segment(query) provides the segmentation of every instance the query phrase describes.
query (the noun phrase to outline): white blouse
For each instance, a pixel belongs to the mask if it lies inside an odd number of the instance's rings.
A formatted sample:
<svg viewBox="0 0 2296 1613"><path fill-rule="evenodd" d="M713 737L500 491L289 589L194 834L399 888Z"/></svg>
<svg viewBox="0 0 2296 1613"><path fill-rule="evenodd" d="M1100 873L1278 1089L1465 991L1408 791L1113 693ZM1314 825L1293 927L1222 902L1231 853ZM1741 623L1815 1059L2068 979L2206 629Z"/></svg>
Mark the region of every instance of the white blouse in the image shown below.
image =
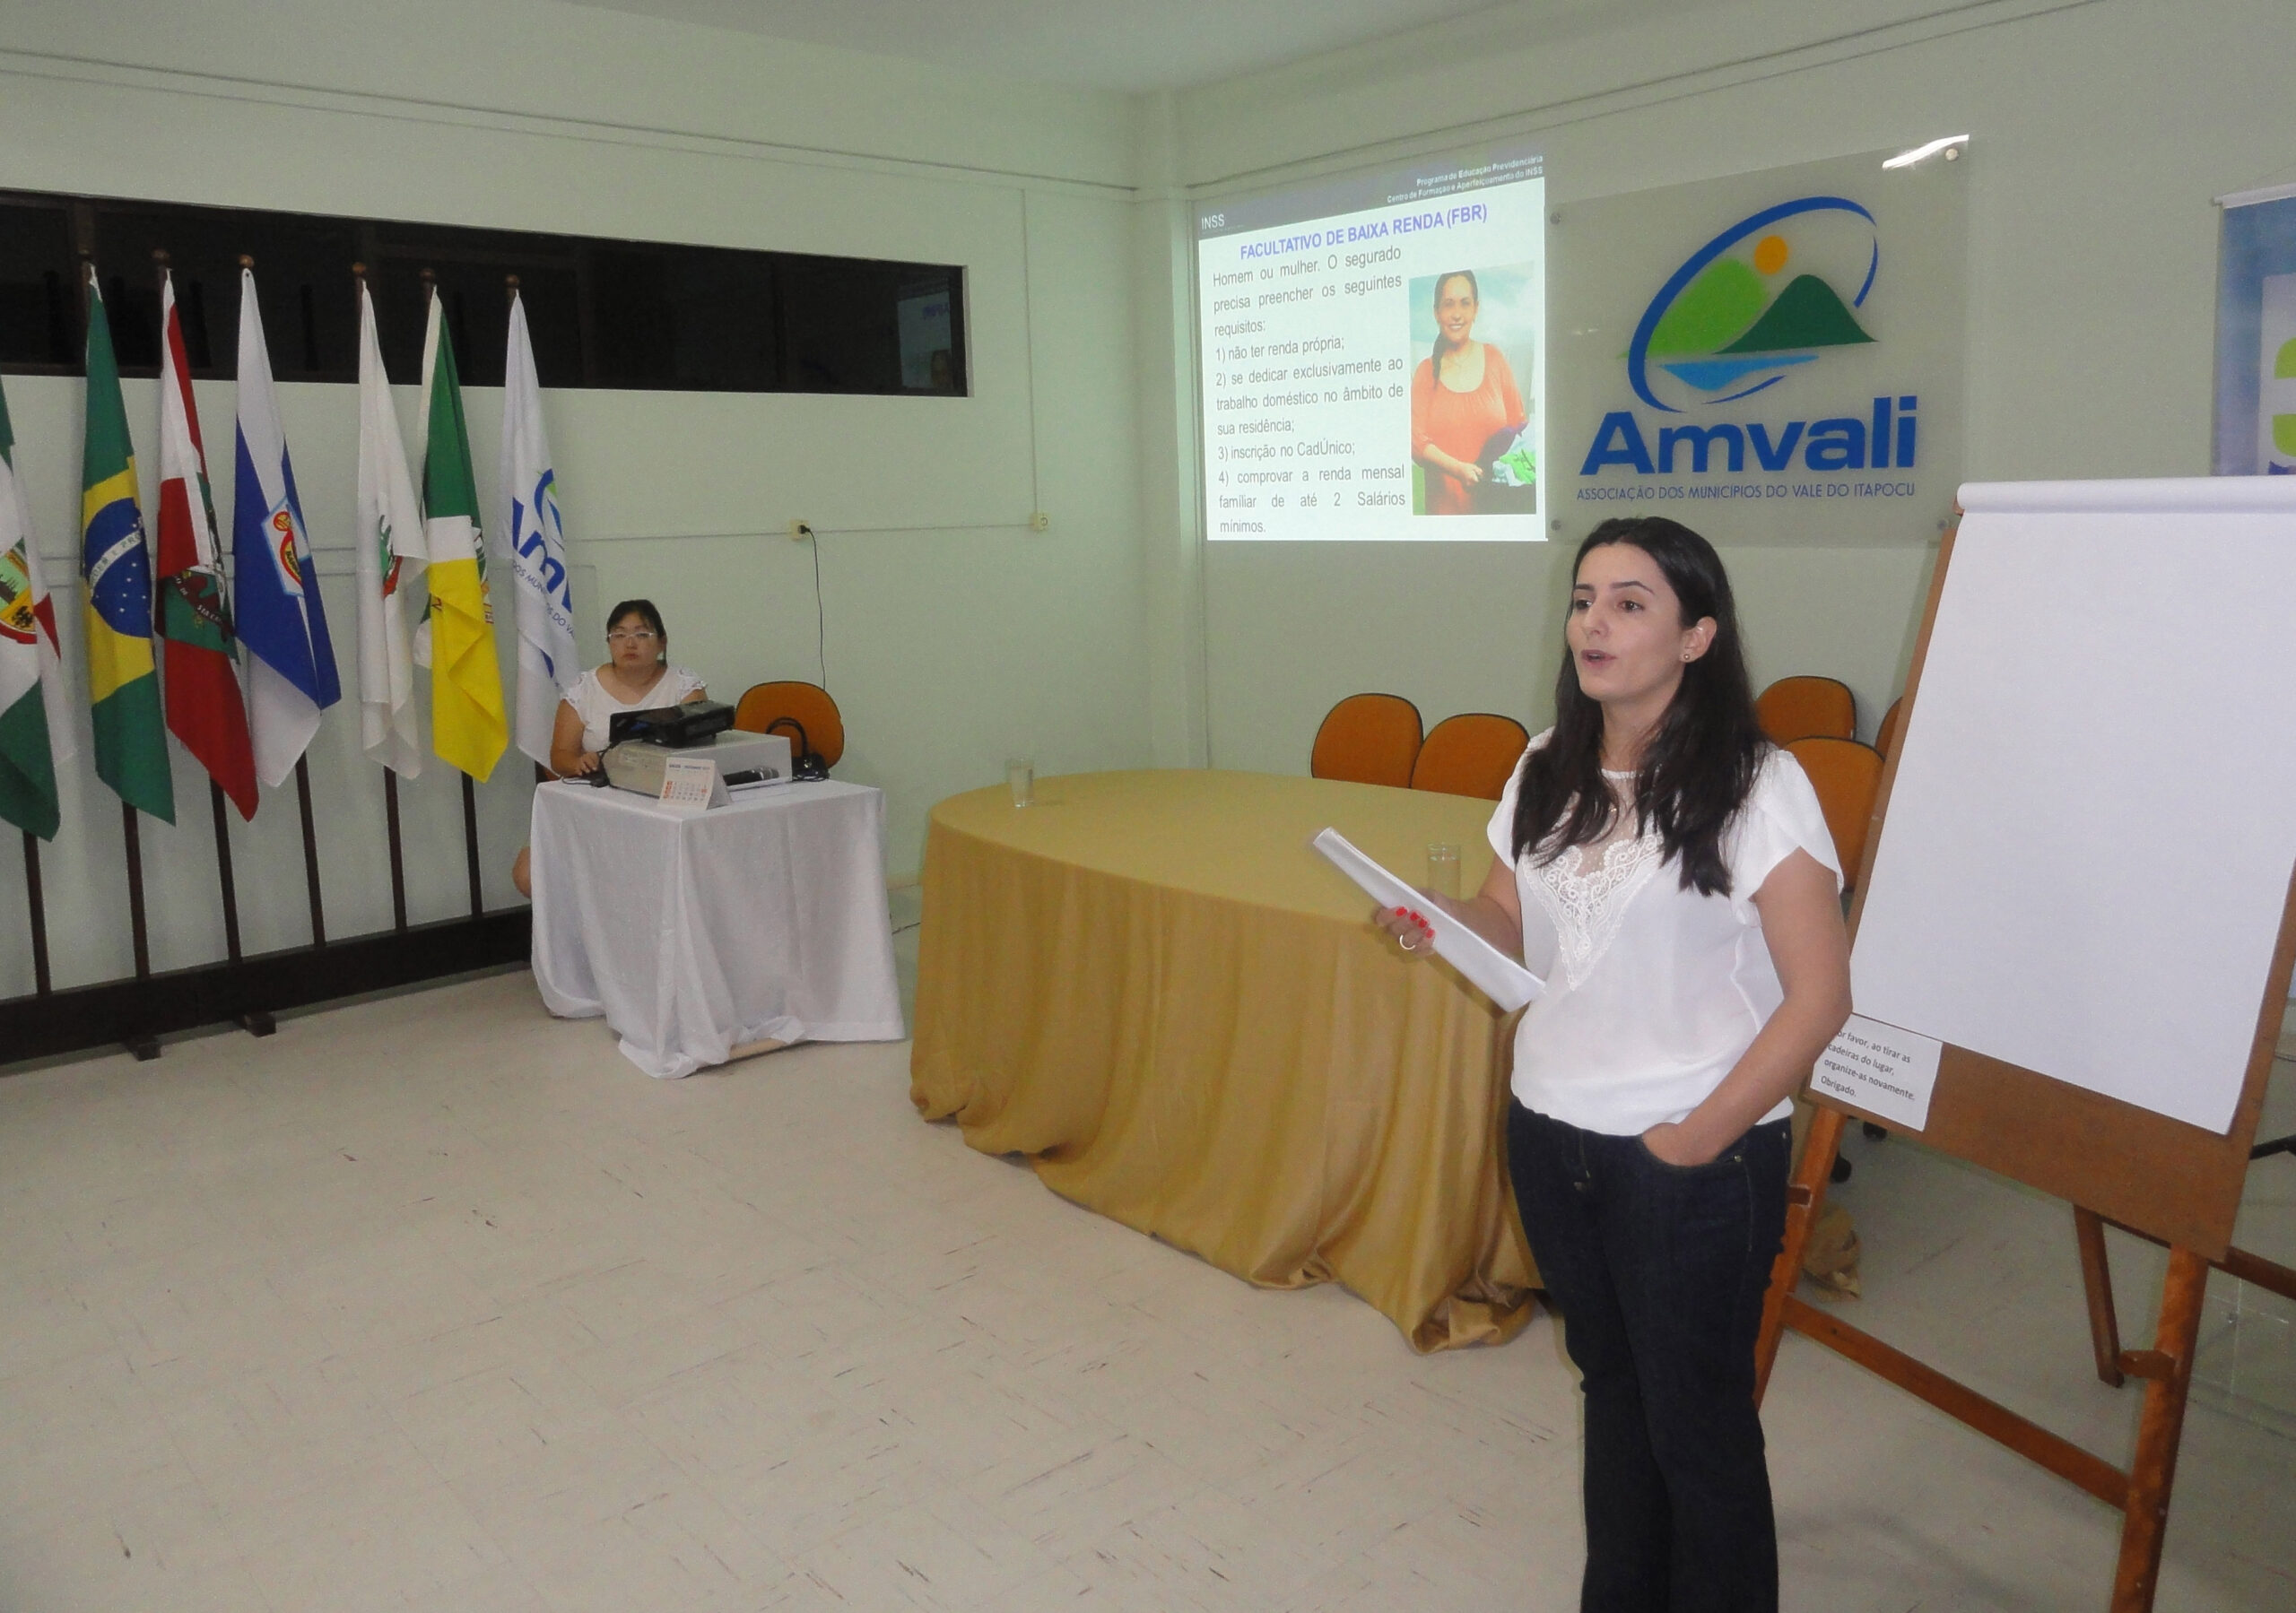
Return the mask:
<svg viewBox="0 0 2296 1613"><path fill-rule="evenodd" d="M1526 1011L1517 1031L1512 1090L1526 1107L1585 1130L1626 1136L1686 1117L1726 1076L1784 998L1752 899L1771 871L1796 849L1803 849L1841 880L1839 862L1814 791L1796 761L1783 750L1771 750L1720 848L1732 881L1729 895L1704 896L1682 887L1679 863L1663 861L1657 832L1636 835L1630 806L1603 846L1574 848L1547 863L1511 856L1520 763L1490 822L1489 837L1501 862L1513 862L1524 924L1524 961L1548 986ZM1789 1114L1790 1102L1781 1102L1764 1120ZM1531 751L1547 743L1551 730L1531 741ZM1631 775L1613 781L1631 789Z"/></svg>
<svg viewBox="0 0 2296 1613"><path fill-rule="evenodd" d="M587 670L562 699L574 708L584 723L582 749L591 751L602 750L608 743L608 722L614 714L662 707L681 703L695 691L705 687L704 681L685 669L669 665L654 686L636 700L624 702L601 683L596 667Z"/></svg>

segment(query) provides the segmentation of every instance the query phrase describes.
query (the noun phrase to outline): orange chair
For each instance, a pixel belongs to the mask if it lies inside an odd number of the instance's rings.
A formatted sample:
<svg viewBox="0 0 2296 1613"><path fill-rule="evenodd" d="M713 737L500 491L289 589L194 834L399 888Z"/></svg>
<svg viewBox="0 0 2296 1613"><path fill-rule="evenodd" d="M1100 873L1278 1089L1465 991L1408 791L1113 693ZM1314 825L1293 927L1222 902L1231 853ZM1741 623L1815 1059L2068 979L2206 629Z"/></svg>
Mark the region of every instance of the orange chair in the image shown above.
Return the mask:
<svg viewBox="0 0 2296 1613"><path fill-rule="evenodd" d="M1902 701L1901 698L1892 703L1881 722L1874 743L1876 748L1885 759L1892 756L1899 738L1901 716Z"/></svg>
<svg viewBox="0 0 2296 1613"><path fill-rule="evenodd" d="M1529 741L1526 729L1510 717L1487 713L1466 713L1447 717L1428 733L1411 773L1411 788L1499 801Z"/></svg>
<svg viewBox="0 0 2296 1613"><path fill-rule="evenodd" d="M1883 765L1882 752L1855 740L1813 735L1791 741L1784 747L1798 761L1813 784L1843 871L1845 893L1860 876Z"/></svg>
<svg viewBox="0 0 2296 1613"><path fill-rule="evenodd" d="M1332 708L1318 729L1311 752L1310 772L1316 777L1403 787L1412 785L1413 766L1421 749L1423 731L1420 713L1411 702L1393 694L1364 693L1348 697Z"/></svg>
<svg viewBox="0 0 2296 1613"><path fill-rule="evenodd" d="M1856 731L1855 698L1847 685L1830 678L1805 675L1784 678L1770 685L1756 700L1756 710L1764 733L1780 746L1813 734L1853 740Z"/></svg>
<svg viewBox="0 0 2296 1613"><path fill-rule="evenodd" d="M739 698L733 727L756 733L780 732L791 740L793 762L809 754L818 758L823 769L835 766L845 750L845 734L840 713L833 698L822 687L805 681L770 681L752 686Z"/></svg>

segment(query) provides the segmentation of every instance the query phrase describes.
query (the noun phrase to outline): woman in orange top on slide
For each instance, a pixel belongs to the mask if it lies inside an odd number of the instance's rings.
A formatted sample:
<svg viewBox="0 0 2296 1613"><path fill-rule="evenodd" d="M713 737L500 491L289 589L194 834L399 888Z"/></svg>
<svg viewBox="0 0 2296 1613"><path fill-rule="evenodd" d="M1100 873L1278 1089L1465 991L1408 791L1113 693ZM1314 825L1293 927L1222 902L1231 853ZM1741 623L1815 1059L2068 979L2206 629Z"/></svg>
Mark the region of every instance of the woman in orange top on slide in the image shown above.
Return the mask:
<svg viewBox="0 0 2296 1613"><path fill-rule="evenodd" d="M1528 417L1509 364L1499 347L1473 340L1472 328L1479 308L1479 287L1472 271L1456 271L1440 275L1436 282L1434 311L1439 330L1432 353L1414 373L1412 394L1413 457L1424 468L1425 515L1473 514L1471 489L1485 478L1483 460L1491 438L1503 431L1521 429Z"/></svg>

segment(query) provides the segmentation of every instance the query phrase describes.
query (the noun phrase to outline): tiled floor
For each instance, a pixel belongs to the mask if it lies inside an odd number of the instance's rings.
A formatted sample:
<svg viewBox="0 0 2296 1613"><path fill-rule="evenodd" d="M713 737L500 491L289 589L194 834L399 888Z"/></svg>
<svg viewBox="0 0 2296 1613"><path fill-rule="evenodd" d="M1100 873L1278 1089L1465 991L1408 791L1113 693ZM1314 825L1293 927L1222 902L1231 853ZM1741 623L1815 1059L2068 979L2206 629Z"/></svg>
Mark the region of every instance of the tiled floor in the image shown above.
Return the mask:
<svg viewBox="0 0 2296 1613"><path fill-rule="evenodd" d="M289 1020L269 1042L224 1035L176 1044L156 1065L111 1057L0 1080L0 1610L500 1610L1571 1608L1580 1554L1573 1383L1544 1318L1508 1348L1414 1358L1386 1322L1341 1291L1261 1292L1061 1201L1016 1165L976 1155L906 1104L906 1046L800 1048L674 1084L650 1081L621 1060L602 1027L548 1020L522 974ZM1831 1355L1789 1339L1768 1403L1789 1609L2101 1609L2118 1517ZM2064 1209L1905 1146L1857 1141L1850 1201L1867 1243L1862 1322L2121 1461L2137 1397L2092 1381ZM2164 1610L2296 1607L2296 1308L2219 1285L2170 1537ZM2258 1165L2243 1238L2264 1253L2296 1259L2296 1158ZM2121 1241L2123 1308L2141 1335L2151 1255ZM2296 1131L2286 1090L2272 1120Z"/></svg>

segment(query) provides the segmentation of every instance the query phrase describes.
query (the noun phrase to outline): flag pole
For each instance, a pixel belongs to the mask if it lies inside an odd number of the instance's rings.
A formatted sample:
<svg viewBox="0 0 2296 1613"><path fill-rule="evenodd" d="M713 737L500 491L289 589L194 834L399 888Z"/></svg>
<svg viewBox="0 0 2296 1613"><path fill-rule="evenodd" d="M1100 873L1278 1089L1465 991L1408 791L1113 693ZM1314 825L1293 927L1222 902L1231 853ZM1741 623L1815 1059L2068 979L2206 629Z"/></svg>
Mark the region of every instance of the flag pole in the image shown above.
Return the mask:
<svg viewBox="0 0 2296 1613"><path fill-rule="evenodd" d="M397 785L396 771L387 767L383 769L385 776L385 799L392 886L394 928L401 932L406 929L407 922Z"/></svg>
<svg viewBox="0 0 2296 1613"><path fill-rule="evenodd" d="M219 783L211 776L211 802L217 855L217 867L228 958L232 963L241 960L242 950L237 907L234 872L225 809L225 797ZM156 277L164 299L171 262L170 254L163 248L153 250ZM161 330L161 342L167 341L165 329Z"/></svg>
<svg viewBox="0 0 2296 1613"><path fill-rule="evenodd" d="M307 757L299 757L296 767L296 779L301 822L313 944L316 949L326 945L313 808Z"/></svg>
<svg viewBox="0 0 2296 1613"><path fill-rule="evenodd" d="M129 881L133 946L135 976L141 980L151 974L139 828L136 808L123 798L121 802L126 867Z"/></svg>
<svg viewBox="0 0 2296 1613"><path fill-rule="evenodd" d="M478 828L474 785L470 774L461 773L461 785L464 812L471 913L473 917L483 916L483 909Z"/></svg>
<svg viewBox="0 0 2296 1613"><path fill-rule="evenodd" d="M135 978L147 978L151 972L139 830L135 807L123 796L121 802L126 864L129 888L132 941ZM89 302L96 274L91 250L84 247L79 249L84 328L89 319ZM124 1041L139 1062L157 1058L159 1051L155 1038L137 1033Z"/></svg>
<svg viewBox="0 0 2296 1613"><path fill-rule="evenodd" d="M404 931L407 926L402 839L396 774L387 763L381 767L384 775L386 815L395 930ZM367 294L367 264L355 261L352 266L359 317L363 321Z"/></svg>
<svg viewBox="0 0 2296 1613"><path fill-rule="evenodd" d="M228 837L224 794L219 783L211 777L211 801L217 848L219 880L223 913L228 959L235 963L241 959L242 952L232 865Z"/></svg>
<svg viewBox="0 0 2296 1613"><path fill-rule="evenodd" d="M52 989L42 883L37 837L30 830L23 830L23 845L27 887L28 912L33 951L36 995L47 996Z"/></svg>
<svg viewBox="0 0 2296 1613"><path fill-rule="evenodd" d="M318 855L306 756L298 756L296 773L313 947L326 946ZM237 264L245 272L252 272L255 262L251 255L241 254Z"/></svg>

